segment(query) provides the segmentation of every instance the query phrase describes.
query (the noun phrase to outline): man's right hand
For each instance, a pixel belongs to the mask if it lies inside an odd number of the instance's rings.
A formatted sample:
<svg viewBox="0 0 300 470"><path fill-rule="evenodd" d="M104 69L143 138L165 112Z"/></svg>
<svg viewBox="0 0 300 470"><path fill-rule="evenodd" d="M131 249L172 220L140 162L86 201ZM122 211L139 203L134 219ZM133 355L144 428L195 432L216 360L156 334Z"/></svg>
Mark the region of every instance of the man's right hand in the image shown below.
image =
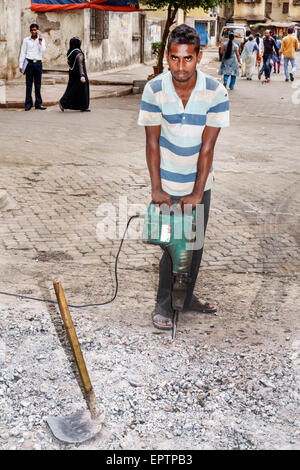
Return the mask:
<svg viewBox="0 0 300 470"><path fill-rule="evenodd" d="M160 205L165 203L169 205L170 206L172 205L171 196L163 190L161 189L157 190L152 190L152 198L153 202Z"/></svg>
<svg viewBox="0 0 300 470"><path fill-rule="evenodd" d="M23 73L23 69L21 68L19 68L20 72Z"/></svg>

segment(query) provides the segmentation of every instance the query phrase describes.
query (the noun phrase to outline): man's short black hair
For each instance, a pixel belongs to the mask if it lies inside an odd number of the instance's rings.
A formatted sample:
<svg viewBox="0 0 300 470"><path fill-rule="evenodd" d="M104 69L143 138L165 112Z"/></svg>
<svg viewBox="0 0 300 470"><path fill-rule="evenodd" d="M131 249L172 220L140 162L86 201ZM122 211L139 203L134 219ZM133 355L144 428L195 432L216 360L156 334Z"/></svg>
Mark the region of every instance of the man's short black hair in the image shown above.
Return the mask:
<svg viewBox="0 0 300 470"><path fill-rule="evenodd" d="M200 50L200 37L195 29L185 24L181 24L174 29L170 34L168 40L167 48L169 53L172 44L193 44L195 48L196 55L198 55Z"/></svg>
<svg viewBox="0 0 300 470"><path fill-rule="evenodd" d="M292 34L293 32L293 28L288 28L288 34Z"/></svg>
<svg viewBox="0 0 300 470"><path fill-rule="evenodd" d="M251 35L251 31L249 30L247 30L245 34L246 36L247 37Z"/></svg>
<svg viewBox="0 0 300 470"><path fill-rule="evenodd" d="M30 25L30 29L31 31L34 27L35 28L39 29L39 26L36 24L34 23Z"/></svg>

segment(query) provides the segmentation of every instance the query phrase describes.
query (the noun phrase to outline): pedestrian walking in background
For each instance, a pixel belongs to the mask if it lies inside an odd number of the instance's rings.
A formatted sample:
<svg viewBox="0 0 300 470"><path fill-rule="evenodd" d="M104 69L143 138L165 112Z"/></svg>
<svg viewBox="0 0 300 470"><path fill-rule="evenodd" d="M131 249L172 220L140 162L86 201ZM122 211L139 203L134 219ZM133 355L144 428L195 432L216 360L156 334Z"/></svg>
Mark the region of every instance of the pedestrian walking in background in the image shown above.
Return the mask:
<svg viewBox="0 0 300 470"><path fill-rule="evenodd" d="M263 54L263 39L261 37L260 33L256 33L255 37L255 41L259 49L259 55L262 56Z"/></svg>
<svg viewBox="0 0 300 470"><path fill-rule="evenodd" d="M269 30L265 30L265 35L263 39L263 69L265 76L265 80L263 81L267 83L270 82L271 67L271 61L274 54L274 49L278 59L279 57L279 50L273 38L272 38ZM262 70L260 70L259 79L262 72Z"/></svg>
<svg viewBox="0 0 300 470"><path fill-rule="evenodd" d="M294 76L296 72L296 65L295 52L299 47L299 43L297 39L293 34L293 29L289 27L288 31L288 35L284 38L283 38L280 50L280 54L283 54L284 58L284 63L285 81L294 80ZM291 63L292 69L289 74L289 62Z"/></svg>
<svg viewBox="0 0 300 470"><path fill-rule="evenodd" d="M263 51L263 41L259 33L258 32L255 36L255 41L258 47L259 52L258 53L257 60L258 74L260 73L259 71L261 67ZM260 77L259 78L260 80Z"/></svg>
<svg viewBox="0 0 300 470"><path fill-rule="evenodd" d="M42 36L37 24L30 24L30 30L31 36L26 37L23 41L19 61L19 69L21 73L25 74L26 78L26 88L25 111L29 111L33 107L32 92L33 83L34 81L35 95L35 108L41 110L47 109L42 104L41 92L42 70L42 55L46 48L45 40Z"/></svg>
<svg viewBox="0 0 300 470"><path fill-rule="evenodd" d="M69 79L66 91L61 99L60 98L59 105L62 112L66 109L85 111L85 112L89 111L89 83L87 74L84 54L81 48L81 40L77 37L73 37L70 41L69 49L67 54L67 58L69 67Z"/></svg>
<svg viewBox="0 0 300 470"><path fill-rule="evenodd" d="M248 41L250 34L251 36L251 31L249 30L247 30L245 34L245 37L241 43L239 47L239 51L240 57L245 46ZM245 67L246 67L244 62L242 59L241 64L241 77L245 77Z"/></svg>
<svg viewBox="0 0 300 470"><path fill-rule="evenodd" d="M259 53L259 49L257 44L254 40L254 36L250 35L247 42L244 46L241 56L243 63L245 63L245 75L247 79L248 80L252 80L252 78L255 68L255 66L257 62L257 58Z"/></svg>
<svg viewBox="0 0 300 470"><path fill-rule="evenodd" d="M281 58L281 54L280 53L278 58L275 54L274 54L272 58L273 64L273 70L275 74L276 72L276 63L277 65L277 73L280 73ZM278 39L275 33L273 36L274 41L275 41L277 46L280 52L280 50L282 42L279 37Z"/></svg>
<svg viewBox="0 0 300 470"><path fill-rule="evenodd" d="M227 87L229 77L231 77L230 80L229 89L233 90L236 82L236 77L239 76L239 66L241 63L239 52L239 47L234 42L234 34L230 32L229 36L229 40L226 47L222 46L221 50L222 60L218 73L219 75L223 75L223 82L225 87Z"/></svg>

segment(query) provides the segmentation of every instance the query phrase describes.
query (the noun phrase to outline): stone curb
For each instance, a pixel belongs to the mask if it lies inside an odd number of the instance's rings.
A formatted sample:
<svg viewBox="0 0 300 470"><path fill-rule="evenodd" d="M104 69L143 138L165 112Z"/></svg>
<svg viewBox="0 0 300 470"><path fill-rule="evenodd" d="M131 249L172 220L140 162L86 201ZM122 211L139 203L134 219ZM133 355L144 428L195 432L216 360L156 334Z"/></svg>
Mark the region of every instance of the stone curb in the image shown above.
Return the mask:
<svg viewBox="0 0 300 470"><path fill-rule="evenodd" d="M102 95L93 97L92 96L91 101L101 99L108 98L125 96L131 94L132 94L132 90L133 88L132 83L129 87L123 90L119 91L112 91ZM24 108L24 102L15 102L11 101L4 104L5 103L0 103L0 109L12 109L10 108L16 109L20 109ZM43 101L43 105L47 107L54 106L58 104L58 101Z"/></svg>

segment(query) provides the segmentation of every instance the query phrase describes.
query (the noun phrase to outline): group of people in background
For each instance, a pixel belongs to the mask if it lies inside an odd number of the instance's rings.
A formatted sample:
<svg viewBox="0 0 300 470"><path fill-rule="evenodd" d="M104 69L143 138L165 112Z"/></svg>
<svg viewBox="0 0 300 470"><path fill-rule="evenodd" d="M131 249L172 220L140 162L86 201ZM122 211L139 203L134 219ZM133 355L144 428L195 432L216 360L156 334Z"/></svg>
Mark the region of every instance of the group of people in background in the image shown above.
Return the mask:
<svg viewBox="0 0 300 470"><path fill-rule="evenodd" d="M296 70L295 52L299 47L298 39L293 35L293 28L288 28L288 34L282 40L275 35L271 36L270 30L266 30L263 39L258 32L254 37L250 30L246 31L245 37L239 46L235 42L235 35L230 32L228 43L221 48L222 59L218 74L223 76L223 83L226 88L233 90L236 83L236 79L240 74L239 68L241 67L241 76L251 81L256 68L258 68L258 79L265 75L264 83L270 82L270 76L273 68L274 73L280 73L280 68L282 57L284 65L285 81L293 81ZM31 36L24 39L21 51L19 65L20 71L26 75L26 91L25 110L29 111L33 106L32 91L33 82L35 85L35 108L42 110L46 109L43 105L40 91L41 87L42 65L42 55L46 48L45 41L40 32L37 24L31 24L30 29ZM67 57L69 68L69 79L66 91L59 101L61 111L68 109L84 111L89 111L89 83L87 74L84 54L81 48L81 40L77 37L73 37L70 41ZM289 62L292 66L289 72Z"/></svg>
<svg viewBox="0 0 300 470"><path fill-rule="evenodd" d="M251 81L257 66L259 81L264 73L265 76L264 83L269 83L272 69L274 73L280 73L280 68L282 57L284 65L285 81L293 81L296 70L296 65L295 52L299 47L299 43L297 39L293 34L293 28L288 28L288 34L282 40L274 34L272 37L270 30L266 30L263 39L258 32L254 37L250 30L247 31L244 39L239 46L234 42L235 37L233 33L229 33L229 40L227 44L221 48L222 59L218 74L223 76L223 83L226 88L230 78L229 89L234 89L236 83L236 79L240 74L240 66L241 68L241 76ZM289 63L291 63L291 71L289 71Z"/></svg>
<svg viewBox="0 0 300 470"><path fill-rule="evenodd" d="M30 35L23 40L19 61L19 66L20 72L26 76L26 88L25 111L29 111L33 107L32 92L33 82L35 86L35 109L42 110L47 109L42 104L41 90L42 68L42 55L46 48L46 44L37 24L30 24ZM81 40L77 37L73 37L70 41L67 56L67 60L69 68L69 78L67 88L63 96L59 101L59 106L62 112L66 109L77 110L84 112L90 111L89 106L89 82L86 69L85 57L81 47Z"/></svg>

